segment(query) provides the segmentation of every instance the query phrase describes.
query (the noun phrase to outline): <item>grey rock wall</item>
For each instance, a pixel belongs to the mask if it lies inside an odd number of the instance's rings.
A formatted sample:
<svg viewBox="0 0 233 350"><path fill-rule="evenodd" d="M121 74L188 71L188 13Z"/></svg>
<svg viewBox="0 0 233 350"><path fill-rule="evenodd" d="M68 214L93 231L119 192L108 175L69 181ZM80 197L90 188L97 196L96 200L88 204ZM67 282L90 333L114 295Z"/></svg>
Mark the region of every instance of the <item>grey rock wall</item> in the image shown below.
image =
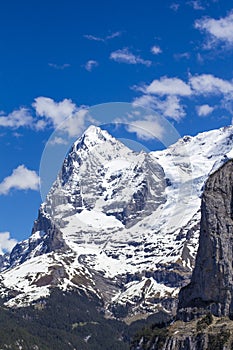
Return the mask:
<svg viewBox="0 0 233 350"><path fill-rule="evenodd" d="M198 254L197 252L196 262L191 281L189 285L181 289L179 296L178 317L182 319L187 320L195 316L199 316L208 310L217 316L233 316L233 213L233 161L231 160L224 165L217 171L209 177L203 194L201 212L201 225Z"/></svg>

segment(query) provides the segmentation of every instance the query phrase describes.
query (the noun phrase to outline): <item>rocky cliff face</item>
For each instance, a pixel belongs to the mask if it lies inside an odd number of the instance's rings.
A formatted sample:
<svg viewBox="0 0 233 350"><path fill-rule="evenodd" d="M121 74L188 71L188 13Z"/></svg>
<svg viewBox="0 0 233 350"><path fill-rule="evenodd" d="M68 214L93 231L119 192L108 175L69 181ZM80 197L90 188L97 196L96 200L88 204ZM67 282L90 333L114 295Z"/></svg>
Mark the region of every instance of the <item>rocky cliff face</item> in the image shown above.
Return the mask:
<svg viewBox="0 0 233 350"><path fill-rule="evenodd" d="M230 160L210 176L206 183L202 198L201 211L201 218L199 247L196 258L196 262L190 284L182 288L179 294L179 303L177 316L178 320L166 328L153 328L141 335L133 349L138 350L148 349L151 350L209 350L207 349L230 350L233 348L233 282L232 278L233 274L233 161ZM149 337L147 333L151 333Z"/></svg>
<svg viewBox="0 0 233 350"><path fill-rule="evenodd" d="M233 162L229 161L213 174L209 178L206 184L202 200L201 213L201 227L199 245L196 259L196 263L190 284L182 289L179 295L179 317L184 318L193 317L194 314L201 314L207 310L217 316L233 316L233 214Z"/></svg>

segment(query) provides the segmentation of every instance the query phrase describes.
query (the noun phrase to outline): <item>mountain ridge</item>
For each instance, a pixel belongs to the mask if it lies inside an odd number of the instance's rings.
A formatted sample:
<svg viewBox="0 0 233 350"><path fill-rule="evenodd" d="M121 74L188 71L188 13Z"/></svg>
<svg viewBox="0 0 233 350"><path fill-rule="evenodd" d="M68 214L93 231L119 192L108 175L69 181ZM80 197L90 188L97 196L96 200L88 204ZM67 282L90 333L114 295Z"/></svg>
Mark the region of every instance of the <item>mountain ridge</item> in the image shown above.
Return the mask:
<svg viewBox="0 0 233 350"><path fill-rule="evenodd" d="M132 151L104 131L96 127L91 127L80 139L75 142L64 162L63 166L47 197L46 202L41 205L38 218L35 222L30 238L16 245L10 256L8 268L1 272L0 289L7 299L6 306L25 306L49 295L51 288L58 287L62 290L81 290L88 294L93 293L104 302L109 315L120 317L138 314L149 314L162 309L170 312L176 309L178 289L188 283L194 264L199 234L200 208L200 198L205 180L212 171L227 160L233 144L233 126L200 134L195 137L186 136L168 149L149 153L137 153Z"/></svg>

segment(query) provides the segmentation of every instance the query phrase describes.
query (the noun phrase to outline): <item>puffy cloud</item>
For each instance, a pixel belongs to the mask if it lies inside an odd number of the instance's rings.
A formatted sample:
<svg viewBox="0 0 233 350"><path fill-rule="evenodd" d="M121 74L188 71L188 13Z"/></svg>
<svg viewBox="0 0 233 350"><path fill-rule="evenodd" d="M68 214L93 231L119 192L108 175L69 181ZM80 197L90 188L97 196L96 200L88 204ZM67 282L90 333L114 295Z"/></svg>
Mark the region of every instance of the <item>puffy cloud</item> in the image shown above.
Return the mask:
<svg viewBox="0 0 233 350"><path fill-rule="evenodd" d="M159 55L158 54L162 53L162 51L160 47L155 45L151 48L151 52L155 55Z"/></svg>
<svg viewBox="0 0 233 350"><path fill-rule="evenodd" d="M182 80L178 78L172 78L162 77L158 80L154 80L150 85L138 88L138 90L144 92L144 95L135 99L133 103L141 106L150 108L161 114L165 117L173 119L177 121L181 120L186 114L183 104L181 102L180 97L186 97L192 95L192 91L189 85Z"/></svg>
<svg viewBox="0 0 233 350"><path fill-rule="evenodd" d="M87 61L85 65L85 69L90 72L94 69L93 68L97 67L98 66L98 62L94 60L90 60L88 61Z"/></svg>
<svg viewBox="0 0 233 350"><path fill-rule="evenodd" d="M50 98L44 97L38 97L33 104L34 109L35 108L37 116L45 118L45 120L39 120L37 124L37 130L44 128L49 125L51 125L55 128L59 128L60 129L71 137L75 136L79 134L84 131L86 118L88 115L87 109L78 108L70 99L65 99L61 102L57 102Z"/></svg>
<svg viewBox="0 0 233 350"><path fill-rule="evenodd" d="M180 121L186 114L184 108L180 100L177 96L169 96L164 100L159 100L156 102L158 111L159 111L164 115L162 116L168 117L177 121Z"/></svg>
<svg viewBox="0 0 233 350"><path fill-rule="evenodd" d="M46 120L42 119L38 120L37 120L35 124L35 126L34 126L37 131L42 130L44 130L46 127L48 123Z"/></svg>
<svg viewBox="0 0 233 350"><path fill-rule="evenodd" d="M13 170L12 174L4 179L0 184L0 195L4 195L8 194L11 189L24 190L38 190L39 188L39 177L35 171L27 169L24 165L20 165L15 169Z"/></svg>
<svg viewBox="0 0 233 350"><path fill-rule="evenodd" d="M191 76L189 80L189 82L193 90L194 90L195 94L202 95L206 95L210 94L214 95L221 94L226 95L233 94L233 82L221 79L210 74L203 74L201 75Z"/></svg>
<svg viewBox="0 0 233 350"><path fill-rule="evenodd" d="M212 113L212 112L215 108L208 105L209 104L203 104L205 105L197 106L196 109L199 117L200 115L201 117L204 116L204 117Z"/></svg>
<svg viewBox="0 0 233 350"><path fill-rule="evenodd" d="M168 96L164 99L161 99L156 96L148 95L144 95L140 97L135 99L133 103L134 106L139 106L152 109L165 117L167 117L173 119L177 121L181 120L186 114L183 106L180 100L177 96Z"/></svg>
<svg viewBox="0 0 233 350"><path fill-rule="evenodd" d="M43 117L44 117L53 124L54 127L56 127L62 123L65 119L69 117L75 112L77 107L76 106L70 99L64 99L63 101L59 102L55 102L53 99L45 97L38 97L33 104L33 106L35 109L38 116Z"/></svg>
<svg viewBox="0 0 233 350"><path fill-rule="evenodd" d="M232 102L233 98L233 81L221 79L210 74L202 74L200 75L190 76L187 82L184 81L178 78L174 78L162 77L158 80L153 80L151 84L137 87L134 87L134 89L143 93L142 95L135 99L134 98L133 104L145 107L146 108L150 108L166 117L171 118L178 121L186 115L184 100L186 98L193 99L191 98L208 97L208 98L215 97L219 97L219 107L229 111L231 113L233 113L233 106ZM196 109L199 116L206 116L218 107L211 107L207 104L203 104L196 108Z"/></svg>
<svg viewBox="0 0 233 350"><path fill-rule="evenodd" d="M21 127L27 127L38 131L43 130L48 127L58 128L62 127L63 131L67 133L72 137L77 135L84 131L85 127L85 121L94 122L88 115L87 108L85 107L79 107L69 99L65 99L59 102L55 101L51 98L41 96L36 98L32 106L34 109L34 111L26 108L22 108L18 109L7 115L4 114L4 112L0 112L0 128L5 127L13 129L17 129Z"/></svg>
<svg viewBox="0 0 233 350"><path fill-rule="evenodd" d="M155 97L151 95L145 95L147 94L143 95L139 97L134 99L133 104L133 106L137 107L138 106L146 108L150 108L153 109L154 107L154 103Z"/></svg>
<svg viewBox="0 0 233 350"><path fill-rule="evenodd" d="M217 44L221 42L225 43L228 45L232 46L233 44L233 11L231 11L226 17L218 19L215 19L207 17L200 19L195 22L195 28L200 30L206 33L208 37L207 48L211 48L210 44L214 44L213 43Z"/></svg>
<svg viewBox="0 0 233 350"><path fill-rule="evenodd" d="M179 78L174 77L170 78L166 77L162 77L158 80L153 80L151 84L137 87L133 87L137 90L149 95L168 96L173 96L188 97L194 95L206 95L210 94L214 95L219 94L228 95L232 95L233 91L233 81L225 80L214 76L210 74L202 74L200 75L190 76L187 83Z"/></svg>
<svg viewBox="0 0 233 350"><path fill-rule="evenodd" d="M71 117L65 120L63 124L61 124L59 128L67 133L71 137L78 136L85 130L86 126L86 121L90 121L89 117L88 112L86 109L80 109L73 113Z"/></svg>
<svg viewBox="0 0 233 350"><path fill-rule="evenodd" d="M10 252L17 243L18 242L14 239L10 238L10 233L8 232L0 232L0 253L1 255L5 253L6 252Z"/></svg>
<svg viewBox="0 0 233 350"><path fill-rule="evenodd" d="M20 127L32 127L34 122L33 118L30 113L30 112L27 108L23 108L23 107L19 109L18 109L7 115L4 115L2 111L0 117L0 127L7 127L11 128L16 129Z"/></svg>
<svg viewBox="0 0 233 350"><path fill-rule="evenodd" d="M145 120L137 120L127 126L127 130L130 132L135 132L138 138L142 140L147 140L154 139L155 137L160 140L163 136L165 132L164 127L160 125L158 121L152 116L147 116Z"/></svg>
<svg viewBox="0 0 233 350"><path fill-rule="evenodd" d="M137 56L132 53L127 49L129 48L123 48L125 49L120 49L115 51L110 54L110 59L115 61L116 62L120 63L133 64L131 65L141 64L146 66L150 66L152 62L151 61L142 59L140 56Z"/></svg>
<svg viewBox="0 0 233 350"><path fill-rule="evenodd" d="M145 87L146 94L147 93L152 94L163 95L190 96L192 93L190 86L180 79L175 77L173 78L161 77L160 80L154 80L149 86Z"/></svg>

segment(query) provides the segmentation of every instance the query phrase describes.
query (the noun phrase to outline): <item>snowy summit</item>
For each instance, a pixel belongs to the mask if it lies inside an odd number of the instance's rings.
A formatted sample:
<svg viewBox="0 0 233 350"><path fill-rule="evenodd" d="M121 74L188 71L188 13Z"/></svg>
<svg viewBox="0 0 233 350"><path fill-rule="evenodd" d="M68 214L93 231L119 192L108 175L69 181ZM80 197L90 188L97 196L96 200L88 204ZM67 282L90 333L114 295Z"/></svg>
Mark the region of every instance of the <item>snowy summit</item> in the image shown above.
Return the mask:
<svg viewBox="0 0 233 350"><path fill-rule="evenodd" d="M49 295L52 288L57 287L63 290L75 289L84 291L87 295L93 293L104 302L108 311L114 315L115 306L127 307L128 315L152 312L161 307L170 311L175 306L178 289L190 279L198 246L201 194L208 175L227 160L233 149L233 126L199 134L194 137L186 136L165 150L148 153L132 151L104 130L92 125L73 145L45 201L41 206L30 237L16 245L11 254L7 264L3 265L1 276L1 292L7 297L6 306L23 306Z"/></svg>

